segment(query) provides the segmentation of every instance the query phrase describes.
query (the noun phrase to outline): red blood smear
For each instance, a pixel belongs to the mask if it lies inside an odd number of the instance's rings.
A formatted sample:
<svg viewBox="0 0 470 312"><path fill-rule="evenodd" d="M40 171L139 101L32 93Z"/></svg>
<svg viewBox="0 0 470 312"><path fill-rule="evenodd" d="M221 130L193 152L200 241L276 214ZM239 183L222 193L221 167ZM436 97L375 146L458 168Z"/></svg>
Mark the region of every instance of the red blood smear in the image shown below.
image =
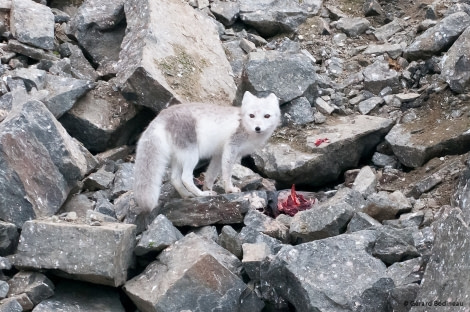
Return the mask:
<svg viewBox="0 0 470 312"><path fill-rule="evenodd" d="M307 200L303 195L296 193L295 189L295 185L292 185L291 190L291 194L284 200L280 200L278 203L278 208L279 212L284 213L290 216L294 216L297 212L309 209L311 208L315 201L315 199L311 199Z"/></svg>

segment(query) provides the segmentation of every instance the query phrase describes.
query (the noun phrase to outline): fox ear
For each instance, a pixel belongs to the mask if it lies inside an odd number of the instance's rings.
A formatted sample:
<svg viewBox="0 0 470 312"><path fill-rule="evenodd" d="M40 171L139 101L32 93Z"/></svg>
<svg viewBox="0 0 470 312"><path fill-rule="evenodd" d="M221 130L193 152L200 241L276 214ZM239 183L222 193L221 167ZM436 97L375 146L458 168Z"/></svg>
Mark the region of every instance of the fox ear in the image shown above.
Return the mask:
<svg viewBox="0 0 470 312"><path fill-rule="evenodd" d="M243 102L246 100L248 100L254 97L254 96L251 92L247 91L245 91L243 98Z"/></svg>

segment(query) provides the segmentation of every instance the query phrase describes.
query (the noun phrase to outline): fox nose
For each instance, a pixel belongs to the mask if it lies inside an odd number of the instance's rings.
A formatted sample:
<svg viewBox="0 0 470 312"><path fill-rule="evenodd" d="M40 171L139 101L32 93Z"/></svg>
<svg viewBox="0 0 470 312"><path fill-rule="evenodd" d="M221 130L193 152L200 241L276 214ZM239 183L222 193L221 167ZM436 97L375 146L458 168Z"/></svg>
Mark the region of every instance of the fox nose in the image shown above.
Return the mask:
<svg viewBox="0 0 470 312"><path fill-rule="evenodd" d="M255 126L255 130L258 134L261 130L261 129L258 125L256 128Z"/></svg>

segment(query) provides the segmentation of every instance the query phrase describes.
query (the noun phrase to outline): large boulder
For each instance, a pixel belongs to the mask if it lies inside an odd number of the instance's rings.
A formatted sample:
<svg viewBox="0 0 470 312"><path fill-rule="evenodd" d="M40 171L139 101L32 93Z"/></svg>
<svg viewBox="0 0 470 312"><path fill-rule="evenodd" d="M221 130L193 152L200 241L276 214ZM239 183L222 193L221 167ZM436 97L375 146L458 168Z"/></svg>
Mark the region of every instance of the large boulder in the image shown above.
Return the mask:
<svg viewBox="0 0 470 312"><path fill-rule="evenodd" d="M31 100L21 105L15 105L7 117L0 125L0 194L0 218L21 227L25 221L55 214L66 200L70 191L92 169L96 166L96 161L92 155L68 135L66 131L43 104L35 100Z"/></svg>
<svg viewBox="0 0 470 312"><path fill-rule="evenodd" d="M468 28L462 33L442 59L442 68L441 75L446 81L454 92L463 93L470 91L470 59L467 52L470 50L470 27L466 27Z"/></svg>
<svg viewBox="0 0 470 312"><path fill-rule="evenodd" d="M338 117L315 129L307 129L300 133L296 132L293 140L288 140L281 136L274 135L265 147L252 155L256 168L266 176L288 185L296 184L322 185L337 179L343 171L357 166L362 158L372 153L375 147L392 127L392 121L384 118L359 115L361 116Z"/></svg>
<svg viewBox="0 0 470 312"><path fill-rule="evenodd" d="M214 22L207 17L192 8L186 3L175 0L149 1L134 0L125 2L125 10L127 22L127 32L122 44L117 76L119 86L125 97L134 103L152 108L158 111L172 103L192 101L199 102L210 102L231 105L235 97L236 86L231 75L231 68L218 37L217 29Z"/></svg>

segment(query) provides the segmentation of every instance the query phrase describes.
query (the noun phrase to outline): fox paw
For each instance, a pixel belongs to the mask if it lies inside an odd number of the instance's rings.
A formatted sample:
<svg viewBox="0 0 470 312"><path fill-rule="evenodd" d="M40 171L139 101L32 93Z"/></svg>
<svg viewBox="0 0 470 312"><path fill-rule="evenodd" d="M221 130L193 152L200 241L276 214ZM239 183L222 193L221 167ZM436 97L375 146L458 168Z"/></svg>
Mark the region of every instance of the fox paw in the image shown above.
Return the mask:
<svg viewBox="0 0 470 312"><path fill-rule="evenodd" d="M240 188L236 187L231 187L231 188L226 190L227 193L237 193L241 192Z"/></svg>

